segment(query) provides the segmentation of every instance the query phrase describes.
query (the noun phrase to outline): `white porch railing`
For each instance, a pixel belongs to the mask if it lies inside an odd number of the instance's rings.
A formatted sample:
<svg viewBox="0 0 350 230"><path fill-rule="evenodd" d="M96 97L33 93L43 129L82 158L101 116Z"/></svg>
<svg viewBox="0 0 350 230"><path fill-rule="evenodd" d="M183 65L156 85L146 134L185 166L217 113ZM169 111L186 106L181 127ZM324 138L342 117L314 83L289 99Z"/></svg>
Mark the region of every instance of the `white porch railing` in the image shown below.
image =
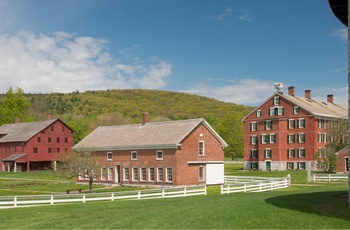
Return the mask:
<svg viewBox="0 0 350 230"><path fill-rule="evenodd" d="M225 176L225 184L221 186L221 194L225 194L241 192L261 192L274 190L289 187L291 183L291 179L289 173L288 176L284 178L257 177L239 176Z"/></svg>
<svg viewBox="0 0 350 230"><path fill-rule="evenodd" d="M17 207L25 206L46 205L51 205L61 203L82 202L84 203L90 201L110 201L130 199L142 199L163 198L182 197L200 195L207 195L207 190L205 185L200 186L191 186L174 188L170 188L133 191L118 192L106 193L94 193L66 194L44 195L37 195L15 196L0 196L0 208Z"/></svg>
<svg viewBox="0 0 350 230"><path fill-rule="evenodd" d="M348 175L342 174L344 175L338 174L313 174L311 178L311 182L315 183L320 182L320 183L329 182L327 183L336 182L347 182L348 180Z"/></svg>

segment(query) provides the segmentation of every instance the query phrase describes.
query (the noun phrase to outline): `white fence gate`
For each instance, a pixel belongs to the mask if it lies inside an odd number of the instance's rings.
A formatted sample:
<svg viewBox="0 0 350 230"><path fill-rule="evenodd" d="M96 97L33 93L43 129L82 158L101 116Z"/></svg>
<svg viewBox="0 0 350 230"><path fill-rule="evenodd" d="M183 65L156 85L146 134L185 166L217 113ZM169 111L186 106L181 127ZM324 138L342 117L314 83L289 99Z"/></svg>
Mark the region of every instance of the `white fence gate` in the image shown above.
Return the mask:
<svg viewBox="0 0 350 230"><path fill-rule="evenodd" d="M241 192L258 192L269 191L289 187L291 183L291 178L289 173L288 176L284 178L259 177L237 176L225 176L225 184L221 186L221 194L225 194Z"/></svg>
<svg viewBox="0 0 350 230"><path fill-rule="evenodd" d="M18 207L22 206L49 205L60 203L82 202L84 203L88 201L110 201L130 199L142 199L163 198L182 197L200 195L207 195L207 190L205 184L200 186L192 186L173 188L155 189L147 190L118 192L106 193L68 194L42 195L11 196L0 196L0 208Z"/></svg>
<svg viewBox="0 0 350 230"><path fill-rule="evenodd" d="M314 183L321 182L319 183L328 182L328 183L335 182L347 182L349 177L347 176L349 175L331 174L313 174L311 178L311 181Z"/></svg>

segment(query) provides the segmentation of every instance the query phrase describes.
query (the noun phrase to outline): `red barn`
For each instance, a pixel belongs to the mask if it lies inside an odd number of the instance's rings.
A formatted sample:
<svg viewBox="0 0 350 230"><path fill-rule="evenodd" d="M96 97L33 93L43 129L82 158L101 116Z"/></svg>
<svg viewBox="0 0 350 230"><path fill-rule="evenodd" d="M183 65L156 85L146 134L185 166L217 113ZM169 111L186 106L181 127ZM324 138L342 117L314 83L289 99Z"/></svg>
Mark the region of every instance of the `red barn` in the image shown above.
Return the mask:
<svg viewBox="0 0 350 230"><path fill-rule="evenodd" d="M279 170L306 169L307 164L310 163L312 169L316 168L315 152L324 153L325 149L331 138L326 134L339 118L346 118L348 111L346 106L333 103L333 95L327 95L327 101L322 101L316 100L311 97L311 90L305 90L305 97L300 97L295 95L293 86L288 88L288 94L284 94L282 90L282 83L275 85L277 91L245 117L243 118L244 128L244 159L245 169L262 170Z"/></svg>
<svg viewBox="0 0 350 230"><path fill-rule="evenodd" d="M117 184L124 185L165 186L176 186L206 184L219 184L223 183L224 177L224 153L223 148L227 146L225 142L204 119L195 119L165 122L154 122L148 123L148 113L143 113L143 124L99 127L72 148L77 151L85 151L94 152L98 159L99 165L102 165L100 175L97 179L99 183Z"/></svg>
<svg viewBox="0 0 350 230"><path fill-rule="evenodd" d="M1 171L10 171L14 172L46 169L51 167L51 162L58 160L58 155L66 153L72 150L73 142L73 130L59 119L50 119L45 121L29 122L6 124L0 127L0 160L3 162L0 166Z"/></svg>

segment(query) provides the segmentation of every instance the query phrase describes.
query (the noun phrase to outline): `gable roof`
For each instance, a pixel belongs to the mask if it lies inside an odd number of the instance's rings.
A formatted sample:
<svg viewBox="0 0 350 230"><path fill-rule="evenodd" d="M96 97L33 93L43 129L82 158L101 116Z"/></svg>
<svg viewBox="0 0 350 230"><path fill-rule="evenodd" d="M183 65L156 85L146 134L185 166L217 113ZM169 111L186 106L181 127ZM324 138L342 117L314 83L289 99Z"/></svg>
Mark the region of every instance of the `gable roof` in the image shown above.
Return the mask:
<svg viewBox="0 0 350 230"><path fill-rule="evenodd" d="M2 136L0 139L0 143L15 142L25 142L27 141L41 131L48 127L59 119L51 119L49 120L33 122L27 122L17 123L5 124L0 127L0 136Z"/></svg>
<svg viewBox="0 0 350 230"><path fill-rule="evenodd" d="M262 106L264 104L270 100L275 96L278 96L285 99L286 100L306 111L312 115L322 117L340 118L349 116L348 115L348 107L344 105L341 105L333 103L321 101L313 99L310 99L303 97L288 95L279 93L275 93L271 96L242 119L242 121L243 121Z"/></svg>
<svg viewBox="0 0 350 230"><path fill-rule="evenodd" d="M177 121L163 122L155 122L147 123L144 125L138 124L132 125L110 126L100 126L73 147L74 150L81 151L114 150L134 150L138 149L169 148L176 148L181 145L182 140L200 124L202 123L221 144L223 147L227 147L226 143L204 119L201 118L197 119L193 119Z"/></svg>

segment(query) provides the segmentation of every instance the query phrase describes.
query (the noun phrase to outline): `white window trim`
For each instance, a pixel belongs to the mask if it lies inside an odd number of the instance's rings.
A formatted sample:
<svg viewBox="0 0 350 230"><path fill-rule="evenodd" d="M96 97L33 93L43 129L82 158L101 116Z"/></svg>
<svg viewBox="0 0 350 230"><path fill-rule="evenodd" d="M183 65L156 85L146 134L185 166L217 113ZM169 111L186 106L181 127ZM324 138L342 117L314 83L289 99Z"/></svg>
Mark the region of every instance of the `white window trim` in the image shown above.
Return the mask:
<svg viewBox="0 0 350 230"><path fill-rule="evenodd" d="M261 144L266 144L266 134L262 134L261 137Z"/></svg>
<svg viewBox="0 0 350 230"><path fill-rule="evenodd" d="M299 114L300 110L299 106L294 106L293 109L293 114Z"/></svg>
<svg viewBox="0 0 350 230"><path fill-rule="evenodd" d="M258 158L258 150L256 149L251 149L251 156L253 157L250 157L254 159ZM255 152L255 157L254 155Z"/></svg>
<svg viewBox="0 0 350 230"><path fill-rule="evenodd" d="M305 128L305 119L303 118L299 119L298 120L298 128ZM302 124L304 125L301 125Z"/></svg>
<svg viewBox="0 0 350 230"><path fill-rule="evenodd" d="M163 151L161 150L157 150L156 153L156 160L163 160ZM158 153L161 152L161 158L158 158Z"/></svg>
<svg viewBox="0 0 350 230"><path fill-rule="evenodd" d="M137 151L132 151L131 154L131 160L135 160L134 161L138 159L138 155ZM136 157L134 159L133 154L136 153Z"/></svg>
<svg viewBox="0 0 350 230"><path fill-rule="evenodd" d="M204 166L199 166L198 171L198 180L201 181L205 181L205 173ZM202 173L202 178L200 174Z"/></svg>
<svg viewBox="0 0 350 230"><path fill-rule="evenodd" d="M168 173L168 169L171 169L171 176L173 179L173 175L172 168L173 167L170 166L166 167L166 182L173 182L173 180L168 180L168 175L169 177Z"/></svg>
<svg viewBox="0 0 350 230"><path fill-rule="evenodd" d="M129 167L125 166L123 169L123 180L125 181L129 181L129 173L130 175ZM126 168L128 170L127 177L126 176Z"/></svg>
<svg viewBox="0 0 350 230"><path fill-rule="evenodd" d="M295 158L295 149L288 149L288 158ZM291 154L292 152L293 154L294 155Z"/></svg>
<svg viewBox="0 0 350 230"><path fill-rule="evenodd" d="M141 168L140 166L140 181L144 181L143 182L147 180L147 174L146 167L142 166ZM146 177L144 178L143 179L143 175ZM144 174L143 174L143 170L144 170Z"/></svg>
<svg viewBox="0 0 350 230"><path fill-rule="evenodd" d="M299 133L298 136L298 143L305 143L305 133ZM303 139L302 137L303 135Z"/></svg>
<svg viewBox="0 0 350 230"><path fill-rule="evenodd" d="M260 109L256 111L256 117L261 117L262 113L261 109Z"/></svg>
<svg viewBox="0 0 350 230"><path fill-rule="evenodd" d="M113 180L113 167L108 167L107 170L107 180L110 180L108 181ZM110 173L111 171L111 175Z"/></svg>
<svg viewBox="0 0 350 230"><path fill-rule="evenodd" d="M137 167L132 167L132 181L138 181L139 178L138 173ZM137 175L137 179L136 177Z"/></svg>
<svg viewBox="0 0 350 230"><path fill-rule="evenodd" d="M251 138L251 145L256 145L257 143L256 144L257 140L257 136L256 135L252 135Z"/></svg>
<svg viewBox="0 0 350 230"><path fill-rule="evenodd" d="M294 162L287 162L287 170L293 170L294 168ZM291 164L292 167L290 167Z"/></svg>
<svg viewBox="0 0 350 230"><path fill-rule="evenodd" d="M298 151L298 157L301 158L305 158L306 157L306 153L305 148L299 148ZM305 151L304 152L304 156L301 156L301 150Z"/></svg>
<svg viewBox="0 0 350 230"><path fill-rule="evenodd" d="M270 136L270 143L273 143L271 144L276 143L274 142L277 140L273 140L272 136L273 137L274 135L275 139L276 139L276 134L275 133L271 133Z"/></svg>
<svg viewBox="0 0 350 230"><path fill-rule="evenodd" d="M295 143L295 137L294 133L292 134L288 134L288 143Z"/></svg>
<svg viewBox="0 0 350 230"><path fill-rule="evenodd" d="M273 105L280 105L280 97L279 96L275 96L273 99Z"/></svg>
<svg viewBox="0 0 350 230"><path fill-rule="evenodd" d="M295 120L293 119L289 119L288 122L288 129L294 129L295 127L295 122L294 124Z"/></svg>
<svg viewBox="0 0 350 230"><path fill-rule="evenodd" d="M113 159L113 153L111 152L107 152L107 161L112 161ZM110 156L112 157L109 157Z"/></svg>
<svg viewBox="0 0 350 230"><path fill-rule="evenodd" d="M148 181L153 182L155 178L155 168L153 166L149 166L151 167L148 167ZM153 169L153 181L151 178L151 169Z"/></svg>
<svg viewBox="0 0 350 230"><path fill-rule="evenodd" d="M205 156L205 145L204 141L198 141L198 156ZM202 143L202 154L200 154L200 143Z"/></svg>
<svg viewBox="0 0 350 230"><path fill-rule="evenodd" d="M163 182L164 180L164 169L161 167L157 167L157 181L159 182ZM163 177L161 181L160 179L160 173L159 172L161 168L162 170L162 177Z"/></svg>
<svg viewBox="0 0 350 230"><path fill-rule="evenodd" d="M265 122L265 126L266 130L271 130L272 128L272 121L270 120L266 120Z"/></svg>
<svg viewBox="0 0 350 230"><path fill-rule="evenodd" d="M306 168L306 163L304 162L298 162L298 169L303 170L307 169ZM300 166L303 165L305 166L301 168Z"/></svg>
<svg viewBox="0 0 350 230"><path fill-rule="evenodd" d="M268 149L264 149L264 157L270 159L272 158L272 152L271 148L266 148ZM269 151L271 156L268 156L268 153Z"/></svg>
<svg viewBox="0 0 350 230"><path fill-rule="evenodd" d="M257 122L253 121L255 122L251 122L250 126L251 124L251 131L257 131Z"/></svg>
<svg viewBox="0 0 350 230"><path fill-rule="evenodd" d="M101 180L105 181L106 179L106 174L105 176L106 169L107 168L103 167L101 169Z"/></svg>

